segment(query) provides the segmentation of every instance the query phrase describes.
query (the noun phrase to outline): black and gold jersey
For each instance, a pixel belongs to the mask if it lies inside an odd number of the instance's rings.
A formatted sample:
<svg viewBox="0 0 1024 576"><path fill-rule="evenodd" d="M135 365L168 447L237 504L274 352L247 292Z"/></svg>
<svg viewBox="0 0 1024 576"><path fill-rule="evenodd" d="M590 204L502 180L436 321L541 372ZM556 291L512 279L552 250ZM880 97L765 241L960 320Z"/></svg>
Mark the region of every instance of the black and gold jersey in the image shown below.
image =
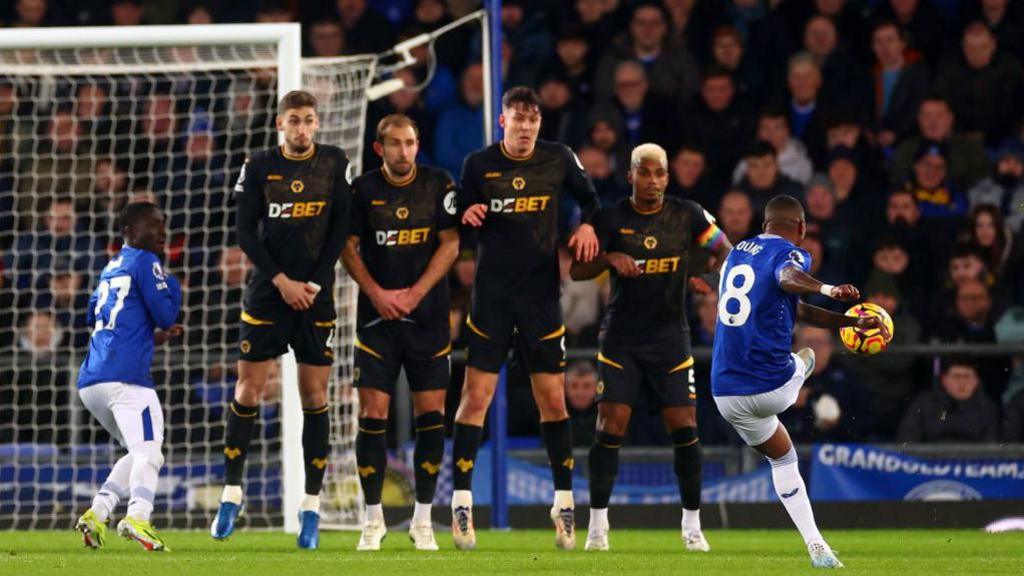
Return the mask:
<svg viewBox="0 0 1024 576"><path fill-rule="evenodd" d="M516 158L508 154L500 142L469 155L464 162L459 200L460 211L479 203L487 205L487 214L479 235L476 276L473 289L475 300L532 299L559 298L559 272L557 254L560 194L564 191L572 195L580 205L582 222L589 223L600 206L594 187L578 159L568 147L558 143L538 141L532 156Z"/></svg>
<svg viewBox="0 0 1024 576"><path fill-rule="evenodd" d="M723 235L710 216L698 203L667 196L661 208L651 213L642 213L636 209L629 197L599 211L594 223L603 253L621 252L633 258L642 271L640 277L621 278L612 270L612 291L602 328L602 343L620 346L635 346L681 340L688 346L689 342L685 303L688 271L688 255L694 246L710 247Z"/></svg>
<svg viewBox="0 0 1024 576"><path fill-rule="evenodd" d="M347 237L351 191L347 178L349 162L344 152L336 146L317 144L306 154L298 157L287 155L281 146L253 154L243 167L234 189L238 210L238 237L240 245L255 266L246 287L245 306L249 309L283 303L278 291L272 284L273 277L282 272L292 280L318 283L322 289L316 298L319 303L333 301L334 268Z"/></svg>
<svg viewBox="0 0 1024 576"><path fill-rule="evenodd" d="M355 178L350 235L359 237L360 255L371 276L384 289L400 289L410 287L422 276L439 245L438 232L456 227L456 186L449 174L441 169L417 165L412 181L401 185L393 183L380 168ZM447 328L450 296L447 282L442 280L433 287L407 319L432 328ZM360 290L358 308L358 327L363 327L380 317L367 296Z"/></svg>

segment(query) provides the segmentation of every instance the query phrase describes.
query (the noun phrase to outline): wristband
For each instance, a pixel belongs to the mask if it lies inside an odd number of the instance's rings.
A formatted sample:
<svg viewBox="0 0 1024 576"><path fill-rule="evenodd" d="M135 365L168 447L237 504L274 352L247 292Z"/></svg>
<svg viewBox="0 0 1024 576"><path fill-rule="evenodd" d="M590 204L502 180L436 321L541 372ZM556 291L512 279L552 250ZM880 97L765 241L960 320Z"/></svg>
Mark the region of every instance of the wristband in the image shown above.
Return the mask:
<svg viewBox="0 0 1024 576"><path fill-rule="evenodd" d="M828 284L822 284L819 290L820 293L825 296L830 298L832 297L831 293L835 286Z"/></svg>

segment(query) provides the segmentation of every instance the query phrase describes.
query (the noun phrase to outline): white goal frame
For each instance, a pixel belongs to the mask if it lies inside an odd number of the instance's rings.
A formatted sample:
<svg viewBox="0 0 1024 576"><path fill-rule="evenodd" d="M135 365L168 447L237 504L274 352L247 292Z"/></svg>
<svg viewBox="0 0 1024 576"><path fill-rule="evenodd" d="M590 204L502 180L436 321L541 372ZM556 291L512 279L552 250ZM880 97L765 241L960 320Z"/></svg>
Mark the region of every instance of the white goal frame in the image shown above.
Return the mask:
<svg viewBox="0 0 1024 576"><path fill-rule="evenodd" d="M0 49L78 49L82 48L163 47L198 45L213 46L219 45L276 44L276 61L251 60L252 67L271 66L276 67L278 100L288 92L302 88L301 27L298 23L268 24L166 25L130 27L103 26L97 27L29 29L5 29L0 36ZM298 386L297 367L293 352L282 358L281 373L281 422L282 508L285 531L298 532L298 512L304 489L301 441L302 417ZM135 69L148 72L167 72L202 69L202 62L188 65L167 64L127 65L108 64L109 70L115 73L130 73ZM75 66L52 65L53 74L74 73ZM100 69L104 66L88 65L90 72ZM0 75L8 68L0 63ZM211 68L224 68L223 64L212 64ZM33 64L34 69L46 69Z"/></svg>

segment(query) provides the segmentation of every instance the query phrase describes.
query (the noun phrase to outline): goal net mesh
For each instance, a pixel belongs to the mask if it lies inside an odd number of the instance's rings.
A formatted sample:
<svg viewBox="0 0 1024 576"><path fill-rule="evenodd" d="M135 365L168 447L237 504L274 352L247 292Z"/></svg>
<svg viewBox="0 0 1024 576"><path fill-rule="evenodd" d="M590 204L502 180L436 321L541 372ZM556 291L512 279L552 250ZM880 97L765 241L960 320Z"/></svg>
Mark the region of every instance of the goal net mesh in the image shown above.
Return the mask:
<svg viewBox="0 0 1024 576"><path fill-rule="evenodd" d="M224 413L237 380L236 359L243 287L250 266L237 245L231 188L248 153L277 144L274 122L278 97L276 45L260 45L0 50L0 411L0 528L66 528L82 512L122 452L83 408L75 391L75 379L89 341L86 307L100 270L121 245L116 214L128 201L151 200L163 208L168 219L167 269L182 280L184 338L158 351L152 374L165 411L165 463L157 493L155 520L161 526L201 527L207 525L215 510L223 478ZM350 386L356 290L339 265L337 351L331 386L333 456L327 486L328 525L355 526L361 506L352 456L356 422L356 398ZM321 130L318 141L344 147L359 174L366 89L374 77L375 56L311 62L303 67L303 82L320 98ZM246 523L250 526L281 526L282 501L280 371L264 393L260 420L248 458L246 485Z"/></svg>

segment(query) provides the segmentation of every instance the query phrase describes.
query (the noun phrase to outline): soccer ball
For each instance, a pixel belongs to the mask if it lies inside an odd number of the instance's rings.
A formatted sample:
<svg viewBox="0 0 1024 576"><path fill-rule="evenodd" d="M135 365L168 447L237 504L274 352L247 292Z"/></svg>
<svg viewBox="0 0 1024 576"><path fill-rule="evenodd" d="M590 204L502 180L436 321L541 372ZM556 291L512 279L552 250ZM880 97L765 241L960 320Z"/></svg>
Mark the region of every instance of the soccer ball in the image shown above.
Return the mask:
<svg viewBox="0 0 1024 576"><path fill-rule="evenodd" d="M840 329L840 338L847 349L857 354L872 355L882 352L886 349L894 331L892 319L885 309L876 304L866 302L855 305L845 312L846 316L863 317L873 316L880 317L890 333L890 338L886 340L879 329L863 330L853 327L844 327Z"/></svg>

